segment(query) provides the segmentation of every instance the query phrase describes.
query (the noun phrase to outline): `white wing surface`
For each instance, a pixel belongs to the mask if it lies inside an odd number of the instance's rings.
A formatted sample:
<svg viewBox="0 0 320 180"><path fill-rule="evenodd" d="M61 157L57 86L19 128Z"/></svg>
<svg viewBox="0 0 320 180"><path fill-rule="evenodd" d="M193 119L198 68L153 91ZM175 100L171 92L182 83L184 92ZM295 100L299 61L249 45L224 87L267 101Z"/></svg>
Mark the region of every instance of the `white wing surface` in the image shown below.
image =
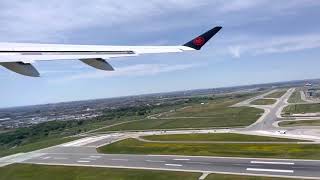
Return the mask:
<svg viewBox="0 0 320 180"><path fill-rule="evenodd" d="M183 45L179 46L112 46L90 45L75 45L53 44L42 44L20 43L0 43L0 65L10 70L23 75L35 77L39 77L40 75L37 70L33 67L31 63L38 60L60 60L77 59L90 66L101 70L110 71L114 70L112 66L105 60L112 58L121 57L136 56L144 54L163 53L175 53L189 51L199 50L218 32L219 32L222 27L216 27Z"/></svg>

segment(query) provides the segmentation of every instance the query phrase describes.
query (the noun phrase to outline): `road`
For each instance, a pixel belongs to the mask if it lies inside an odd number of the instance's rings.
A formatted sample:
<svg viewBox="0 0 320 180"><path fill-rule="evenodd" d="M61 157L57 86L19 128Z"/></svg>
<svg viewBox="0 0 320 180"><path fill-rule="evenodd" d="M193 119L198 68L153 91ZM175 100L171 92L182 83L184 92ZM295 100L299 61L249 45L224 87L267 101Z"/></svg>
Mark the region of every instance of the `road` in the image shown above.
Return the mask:
<svg viewBox="0 0 320 180"><path fill-rule="evenodd" d="M306 160L288 160L272 159L250 158L222 157L174 156L140 155L109 155L97 153L96 148L118 141L129 138L138 138L145 135L176 134L209 133L223 133L234 132L239 133L292 138L313 140L315 141L320 140L319 136L305 136L304 131L294 130L290 133L282 134L278 132L281 128L272 126L281 115L281 111L287 104L287 100L295 90L290 88L283 97L278 98L276 104L264 106L250 105L250 102L256 99L262 98L271 92L250 99L239 103L233 106L250 106L264 109L266 111L257 122L247 128L237 129L184 130L165 131L135 132L126 132L109 134L86 137L75 141L37 151L0 158L0 167L13 163L41 164L48 165L80 166L101 167L162 170L200 172L204 174L213 173L219 173L262 176L283 177L310 179L320 179L320 161Z"/></svg>

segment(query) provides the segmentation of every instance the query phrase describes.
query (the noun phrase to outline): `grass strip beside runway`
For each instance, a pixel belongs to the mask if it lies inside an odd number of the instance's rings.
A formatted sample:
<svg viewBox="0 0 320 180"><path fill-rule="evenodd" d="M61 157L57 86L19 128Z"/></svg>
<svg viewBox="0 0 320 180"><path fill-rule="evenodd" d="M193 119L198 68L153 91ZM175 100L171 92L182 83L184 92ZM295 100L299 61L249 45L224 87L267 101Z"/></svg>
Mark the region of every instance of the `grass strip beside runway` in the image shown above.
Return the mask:
<svg viewBox="0 0 320 180"><path fill-rule="evenodd" d="M288 127L303 126L320 126L320 120L306 120L302 121L289 121L281 122L280 121L279 126L284 127Z"/></svg>
<svg viewBox="0 0 320 180"><path fill-rule="evenodd" d="M127 139L122 141L114 143L110 145L99 148L98 152L102 153L113 154L143 154L166 155L180 155L203 156L215 156L238 157L265 158L278 158L311 159L320 159L320 150L319 152L320 145L294 144L232 144L192 143L175 143L143 142L136 139Z"/></svg>
<svg viewBox="0 0 320 180"><path fill-rule="evenodd" d="M86 167L76 167L54 166L35 165L21 164L15 164L0 168L0 180L64 180L151 180L167 180L171 179L178 180L196 180L202 175L199 173L179 172L175 172L144 170L115 169L104 168Z"/></svg>
<svg viewBox="0 0 320 180"><path fill-rule="evenodd" d="M115 131L140 130L165 129L188 128L199 128L222 127L242 127L247 126L255 122L260 117L264 110L254 108L246 107L233 108L227 107L203 109L199 109L198 107L195 107L190 110L181 110L186 114L183 117L180 112L178 112L181 116L179 117L175 114L171 116L165 118L155 119L149 119L137 122L130 122L104 129L100 130L99 132ZM201 110L209 111L208 112L204 112L207 116L202 115L200 111ZM194 115L190 115L188 111L196 111ZM209 114L210 110L210 116Z"/></svg>
<svg viewBox="0 0 320 180"><path fill-rule="evenodd" d="M280 98L288 91L286 90L279 90L266 96L264 97L267 98Z"/></svg>
<svg viewBox="0 0 320 180"><path fill-rule="evenodd" d="M301 103L306 102L301 99L301 95L299 90L297 90L293 92L293 93L288 100L289 103Z"/></svg>
<svg viewBox="0 0 320 180"><path fill-rule="evenodd" d="M296 142L301 140L289 139L282 138L268 137L263 136L247 135L228 133L209 133L207 134L184 134L166 135L162 135L144 136L143 139L154 141L226 141L247 142Z"/></svg>
<svg viewBox="0 0 320 180"><path fill-rule="evenodd" d="M56 138L47 138L40 141L35 142L24 145L19 146L12 148L0 148L0 157L1 157L18 153L24 153L32 151L49 147L61 144L75 140L81 138L79 137L71 137L65 138L60 137Z"/></svg>
<svg viewBox="0 0 320 180"><path fill-rule="evenodd" d="M296 114L311 113L315 113L320 112L320 103L315 103L317 104L300 104L290 105L284 108L284 113L287 114Z"/></svg>
<svg viewBox="0 0 320 180"><path fill-rule="evenodd" d="M274 99L258 99L251 102L252 105L272 105L277 102L276 101L275 99Z"/></svg>

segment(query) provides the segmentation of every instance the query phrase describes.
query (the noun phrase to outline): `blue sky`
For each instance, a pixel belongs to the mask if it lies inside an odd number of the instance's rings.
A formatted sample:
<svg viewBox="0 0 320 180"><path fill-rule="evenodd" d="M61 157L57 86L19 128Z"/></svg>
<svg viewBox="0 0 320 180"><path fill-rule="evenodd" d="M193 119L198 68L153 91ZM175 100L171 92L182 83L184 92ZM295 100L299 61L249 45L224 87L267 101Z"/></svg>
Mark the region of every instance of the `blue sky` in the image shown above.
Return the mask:
<svg viewBox="0 0 320 180"><path fill-rule="evenodd" d="M224 26L223 30L201 51L182 54L151 55L127 58L112 59L110 63L115 67L116 72L102 72L88 67L77 60L40 62L34 64L41 74L42 78L31 78L18 75L0 67L1 92L0 97L0 107L16 106L98 98L102 98L149 93L205 88L210 88L312 78L320 78L319 66L320 28L318 17L320 17L320 1L314 0L283 0L279 1L259 0L165 0L136 0L132 1L124 0L113 1L109 0L69 0L65 1L53 0L44 1L36 0L25 1L19 0L1 0L0 5L0 42L28 42L80 44L123 45L169 45L182 44L203 32L217 25Z"/></svg>

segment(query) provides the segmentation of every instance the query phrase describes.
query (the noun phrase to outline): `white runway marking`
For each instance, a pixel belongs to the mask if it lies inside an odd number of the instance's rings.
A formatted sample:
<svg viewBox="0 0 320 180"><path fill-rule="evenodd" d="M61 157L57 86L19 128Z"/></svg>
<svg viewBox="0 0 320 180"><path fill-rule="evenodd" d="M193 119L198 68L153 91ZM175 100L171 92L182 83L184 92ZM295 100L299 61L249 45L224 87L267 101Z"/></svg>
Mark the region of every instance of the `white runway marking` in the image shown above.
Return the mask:
<svg viewBox="0 0 320 180"><path fill-rule="evenodd" d="M164 163L166 161L162 161L150 160L146 160L147 162L160 163Z"/></svg>
<svg viewBox="0 0 320 180"><path fill-rule="evenodd" d="M296 163L290 162L273 162L259 161L252 161L249 163L256 164L270 164L285 165L293 165Z"/></svg>
<svg viewBox="0 0 320 180"><path fill-rule="evenodd" d="M110 159L113 161L130 161L127 159Z"/></svg>
<svg viewBox="0 0 320 180"><path fill-rule="evenodd" d="M101 156L90 156L90 158L101 158Z"/></svg>
<svg viewBox="0 0 320 180"><path fill-rule="evenodd" d="M206 165L210 165L210 163L200 162L187 162L185 163L191 164L195 164Z"/></svg>
<svg viewBox="0 0 320 180"><path fill-rule="evenodd" d="M47 160L45 159L50 159L52 157L47 156L49 157L44 157L40 159Z"/></svg>
<svg viewBox="0 0 320 180"><path fill-rule="evenodd" d="M177 164L164 164L167 166L180 167L183 165Z"/></svg>
<svg viewBox="0 0 320 180"><path fill-rule="evenodd" d="M82 160L95 160L97 159L91 158L79 158Z"/></svg>
<svg viewBox="0 0 320 180"><path fill-rule="evenodd" d="M273 169L267 169L253 168L248 168L245 170L250 171L257 171L272 172L287 173L294 173L294 170L287 170Z"/></svg>
<svg viewBox="0 0 320 180"><path fill-rule="evenodd" d="M85 161L80 160L76 162L80 163L89 163L91 161L86 161Z"/></svg>
<svg viewBox="0 0 320 180"><path fill-rule="evenodd" d="M231 164L234 166L249 167L247 166L252 167L260 167L263 165L254 165L240 164Z"/></svg>
<svg viewBox="0 0 320 180"><path fill-rule="evenodd" d="M190 161L190 159L174 159L172 160L181 161Z"/></svg>
<svg viewBox="0 0 320 180"><path fill-rule="evenodd" d="M57 160L65 160L69 158L60 157L56 157L52 159Z"/></svg>
<svg viewBox="0 0 320 180"><path fill-rule="evenodd" d="M110 137L110 135L105 135L103 136L89 137L77 140L67 143L66 143L60 146L67 147L77 147L84 146L88 144L96 142Z"/></svg>

